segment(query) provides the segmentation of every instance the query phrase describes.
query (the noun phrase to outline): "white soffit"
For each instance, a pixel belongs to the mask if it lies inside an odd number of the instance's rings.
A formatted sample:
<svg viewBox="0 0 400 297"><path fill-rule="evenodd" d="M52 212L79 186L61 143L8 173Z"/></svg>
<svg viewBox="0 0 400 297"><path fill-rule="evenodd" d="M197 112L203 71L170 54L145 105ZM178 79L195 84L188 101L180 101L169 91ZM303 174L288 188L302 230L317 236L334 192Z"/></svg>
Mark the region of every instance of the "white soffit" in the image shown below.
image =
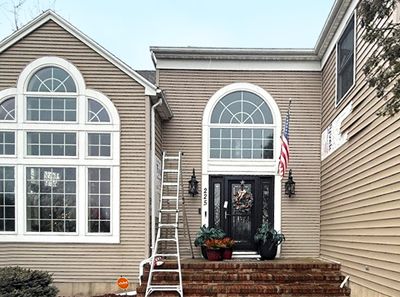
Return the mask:
<svg viewBox="0 0 400 297"><path fill-rule="evenodd" d="M166 60L160 59L156 65L156 69L193 69L216 70L259 70L292 71L320 71L321 67L320 61L258 61L236 60L198 60Z"/></svg>

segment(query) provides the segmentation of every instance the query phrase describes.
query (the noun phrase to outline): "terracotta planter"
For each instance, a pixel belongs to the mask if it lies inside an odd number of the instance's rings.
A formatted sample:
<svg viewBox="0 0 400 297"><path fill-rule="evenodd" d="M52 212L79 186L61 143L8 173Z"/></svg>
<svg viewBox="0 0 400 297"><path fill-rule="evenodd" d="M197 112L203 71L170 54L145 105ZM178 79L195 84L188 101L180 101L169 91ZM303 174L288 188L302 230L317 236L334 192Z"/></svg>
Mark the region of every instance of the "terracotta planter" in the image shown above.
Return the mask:
<svg viewBox="0 0 400 297"><path fill-rule="evenodd" d="M221 249L207 249L207 257L209 261L221 261L223 260L223 256L222 251Z"/></svg>
<svg viewBox="0 0 400 297"><path fill-rule="evenodd" d="M226 260L232 259L233 249L231 248L227 248L223 249L223 259L228 259Z"/></svg>

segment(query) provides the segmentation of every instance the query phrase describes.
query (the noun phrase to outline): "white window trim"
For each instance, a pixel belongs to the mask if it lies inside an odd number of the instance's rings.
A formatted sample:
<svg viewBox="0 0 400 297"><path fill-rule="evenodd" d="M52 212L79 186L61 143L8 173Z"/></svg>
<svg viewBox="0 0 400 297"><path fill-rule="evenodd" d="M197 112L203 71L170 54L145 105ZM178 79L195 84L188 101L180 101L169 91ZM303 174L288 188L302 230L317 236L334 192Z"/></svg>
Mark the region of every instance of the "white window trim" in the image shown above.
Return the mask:
<svg viewBox="0 0 400 297"><path fill-rule="evenodd" d="M357 40L357 28L356 15L356 11L355 10L350 16L346 22L340 34L336 43L336 47L335 52L336 56L335 67L335 108L339 108L337 107L340 106L343 101L345 101L354 88L356 84L356 73L357 51L357 46L356 48ZM338 75L339 53L339 46L338 46L341 39L348 26L353 19L354 24L353 51L353 82L352 84L343 96L339 99L338 96Z"/></svg>
<svg viewBox="0 0 400 297"><path fill-rule="evenodd" d="M16 186L15 191L16 225L15 232L0 232L0 242L39 242L66 243L120 243L120 199L119 195L120 175L120 121L118 111L111 101L102 93L94 90L86 89L83 77L77 68L66 60L56 57L42 57L32 62L21 72L17 84L17 88L12 88L0 91L0 101L15 96L16 120L0 122L3 129L9 131L15 131L15 156L0 157L0 166L11 166L15 168L15 174ZM26 179L26 167L72 167L77 168L77 229L77 233L31 232L26 232ZM35 71L46 66L58 66L70 73L77 87L77 93L72 95L77 98L77 122L50 122L26 121L26 96L34 94L30 92L25 92L28 80ZM110 168L111 172L111 226L110 233L88 233L88 186L87 173L89 167ZM27 140L26 132L72 132L77 134L77 156L73 157L31 156L26 155ZM111 157L87 158L87 136L88 132L111 133ZM96 100L104 106L109 114L111 123L87 123L87 98ZM71 95L70 93L60 93L60 96ZM23 181L23 185L17 184L17 181Z"/></svg>
<svg viewBox="0 0 400 297"><path fill-rule="evenodd" d="M24 118L24 123L34 124L38 123L43 124L56 124L61 125L68 124L78 124L79 122L78 116L79 114L79 104L76 105L76 120L74 121L42 121L28 120L27 117L27 100L23 100ZM77 96L76 92L72 94L70 93L61 93L56 95L59 95L55 97L53 93L35 93L29 92L31 93L24 93L24 98L31 97L36 97L45 98L43 97L56 98L58 97L63 98L68 98L75 99L78 104L78 99L83 97L81 96Z"/></svg>
<svg viewBox="0 0 400 297"><path fill-rule="evenodd" d="M86 133L86 142L85 140L86 148L86 153L85 158L90 159L94 159L98 160L99 159L112 160L113 158L113 134L109 132L105 131L97 132L94 131L90 132L90 131ZM110 156L89 156L89 135L90 133L107 134L111 135L110 136L110 145L111 143L110 150Z"/></svg>
<svg viewBox="0 0 400 297"><path fill-rule="evenodd" d="M0 129L0 133L5 132L13 132L14 134L14 154L10 155L11 154L5 155L7 154L0 154L0 158L13 158L15 159L17 155L17 134L15 130L5 129ZM1 142L0 144L1 146Z"/></svg>
<svg viewBox="0 0 400 297"><path fill-rule="evenodd" d="M38 159L46 159L50 158L59 159L72 159L76 160L79 159L78 153L79 155L78 148L83 145L85 144L83 143L79 143L79 133L72 131L64 129L64 130L57 131L51 130L47 127L47 130L34 130L28 129L30 130L24 130L24 158L27 159L31 158ZM28 132L38 132L40 133L45 132L51 133L55 132L60 133L64 132L67 133L72 133L76 135L76 141L75 145L76 149L76 153L74 156L62 155L28 155L28 138L27 136ZM40 147L40 144L37 145ZM53 145L53 143L50 144Z"/></svg>
<svg viewBox="0 0 400 297"><path fill-rule="evenodd" d="M0 91L0 105L4 101L12 97L14 97L15 103L15 119L13 120L0 121L3 128L4 126L5 125L15 123L17 122L17 97L16 99L17 88L10 88Z"/></svg>
<svg viewBox="0 0 400 297"><path fill-rule="evenodd" d="M274 180L275 195L274 200L274 228L281 231L281 178L278 173L278 164L280 152L280 139L282 124L281 114L278 106L272 96L266 91L258 86L248 83L235 83L226 86L217 91L209 100L204 110L202 126L202 206L202 225L208 226L209 222L208 207L209 209L209 176L222 174L227 175L241 175L245 172L248 175L270 175L275 177ZM210 159L209 154L210 145L209 141L209 130L212 125L210 123L212 111L219 100L226 95L236 91L247 91L255 94L264 99L271 110L274 124L265 128L274 128L274 159L270 160L266 159Z"/></svg>

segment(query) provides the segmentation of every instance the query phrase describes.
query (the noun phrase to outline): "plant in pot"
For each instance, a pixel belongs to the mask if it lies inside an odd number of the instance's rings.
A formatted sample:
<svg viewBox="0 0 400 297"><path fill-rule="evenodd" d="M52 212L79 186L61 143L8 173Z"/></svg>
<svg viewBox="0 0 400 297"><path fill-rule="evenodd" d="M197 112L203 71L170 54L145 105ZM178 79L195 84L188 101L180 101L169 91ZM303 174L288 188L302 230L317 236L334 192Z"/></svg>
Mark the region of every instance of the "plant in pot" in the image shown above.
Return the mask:
<svg viewBox="0 0 400 297"><path fill-rule="evenodd" d="M258 251L261 257L261 260L271 260L275 259L277 252L277 248L285 239L284 234L280 233L267 223L263 223L258 229L254 237L255 242L258 246Z"/></svg>
<svg viewBox="0 0 400 297"><path fill-rule="evenodd" d="M223 239L207 239L204 244L206 248L207 258L210 261L219 261L223 260L223 256L224 246Z"/></svg>
<svg viewBox="0 0 400 297"><path fill-rule="evenodd" d="M234 244L235 246L236 241L229 237L225 237L222 239L223 247L223 259L232 259L233 250Z"/></svg>
<svg viewBox="0 0 400 297"><path fill-rule="evenodd" d="M206 247L205 246L205 241L209 239L221 239L225 237L226 235L224 231L220 229L207 227L204 224L200 229L194 242L195 246L197 247L201 247L201 251L204 258L207 259Z"/></svg>

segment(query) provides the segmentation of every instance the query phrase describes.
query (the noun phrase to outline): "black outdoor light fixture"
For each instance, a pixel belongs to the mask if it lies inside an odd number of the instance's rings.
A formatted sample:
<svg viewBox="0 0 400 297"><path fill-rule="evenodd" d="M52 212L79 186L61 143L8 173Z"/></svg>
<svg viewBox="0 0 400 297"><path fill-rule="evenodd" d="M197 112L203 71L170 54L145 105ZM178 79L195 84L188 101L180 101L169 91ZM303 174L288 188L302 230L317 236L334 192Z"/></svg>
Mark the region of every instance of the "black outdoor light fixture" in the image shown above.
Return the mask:
<svg viewBox="0 0 400 297"><path fill-rule="evenodd" d="M193 197L198 194L198 182L196 178L195 171L194 167L193 170L193 174L191 178L188 182L189 184L189 188L188 193L192 195L192 197Z"/></svg>
<svg viewBox="0 0 400 297"><path fill-rule="evenodd" d="M295 182L293 180L292 171L290 168L288 179L285 184L285 194L289 196L290 199L294 194L295 196Z"/></svg>

